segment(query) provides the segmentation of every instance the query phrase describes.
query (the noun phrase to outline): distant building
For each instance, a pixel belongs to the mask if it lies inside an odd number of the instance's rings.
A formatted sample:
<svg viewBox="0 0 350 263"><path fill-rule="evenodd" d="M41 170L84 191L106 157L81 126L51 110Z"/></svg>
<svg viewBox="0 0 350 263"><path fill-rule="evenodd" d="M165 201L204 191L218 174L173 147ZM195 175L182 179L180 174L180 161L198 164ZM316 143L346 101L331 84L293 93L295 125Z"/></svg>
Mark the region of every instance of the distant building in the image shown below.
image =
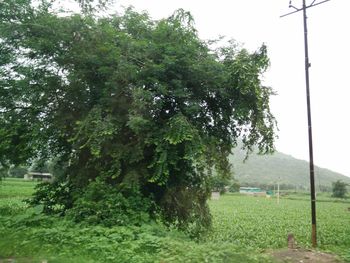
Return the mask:
<svg viewBox="0 0 350 263"><path fill-rule="evenodd" d="M53 175L50 173L33 172L28 172L28 173L24 175L24 179L27 180L34 180L51 181L53 179Z"/></svg>
<svg viewBox="0 0 350 263"><path fill-rule="evenodd" d="M254 187L240 187L239 192L242 194L258 196L266 196L266 191L261 190L260 188Z"/></svg>

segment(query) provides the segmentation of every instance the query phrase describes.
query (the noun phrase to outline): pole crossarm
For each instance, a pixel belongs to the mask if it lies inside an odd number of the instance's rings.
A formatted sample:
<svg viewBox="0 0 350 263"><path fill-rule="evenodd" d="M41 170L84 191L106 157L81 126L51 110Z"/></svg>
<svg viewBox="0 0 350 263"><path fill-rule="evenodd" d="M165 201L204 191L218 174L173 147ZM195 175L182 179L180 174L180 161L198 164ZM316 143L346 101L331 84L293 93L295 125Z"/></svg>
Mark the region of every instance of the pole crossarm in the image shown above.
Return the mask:
<svg viewBox="0 0 350 263"><path fill-rule="evenodd" d="M293 6L290 5L289 7L291 7L295 9L296 9L296 10L285 14L280 16L280 18L282 18L298 12L301 11L303 11L303 8L297 8ZM322 4L329 1L331 0L324 0L320 2L315 3L316 0L314 0L311 4L305 7L306 9L312 7Z"/></svg>

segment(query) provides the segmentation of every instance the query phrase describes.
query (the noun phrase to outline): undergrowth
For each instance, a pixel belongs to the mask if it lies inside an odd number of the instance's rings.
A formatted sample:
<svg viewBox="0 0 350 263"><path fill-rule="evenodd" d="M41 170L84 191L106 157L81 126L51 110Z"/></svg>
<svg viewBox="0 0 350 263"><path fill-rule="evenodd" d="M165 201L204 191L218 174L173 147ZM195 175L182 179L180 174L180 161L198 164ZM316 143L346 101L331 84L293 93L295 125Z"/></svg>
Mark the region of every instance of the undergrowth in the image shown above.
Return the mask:
<svg viewBox="0 0 350 263"><path fill-rule="evenodd" d="M131 225L109 226L92 224L85 221L79 223L66 217L42 214L43 206L37 206L31 209L20 197L0 198L0 263L2 258L15 258L17 262L40 262L44 259L50 262L68 263L91 262L128 262L132 263L165 262L270 262L269 258L253 248L242 247L229 242L204 242L192 240L188 235L173 228L164 226L161 222L150 220L140 225Z"/></svg>

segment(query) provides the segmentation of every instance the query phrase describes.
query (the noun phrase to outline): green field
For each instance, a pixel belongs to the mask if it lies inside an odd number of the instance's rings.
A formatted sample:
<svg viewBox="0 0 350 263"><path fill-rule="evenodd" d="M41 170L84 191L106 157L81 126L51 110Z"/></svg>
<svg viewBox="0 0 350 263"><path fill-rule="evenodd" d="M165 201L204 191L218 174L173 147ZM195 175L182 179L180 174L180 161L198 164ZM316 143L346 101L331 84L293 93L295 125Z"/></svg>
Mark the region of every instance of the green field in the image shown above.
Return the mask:
<svg viewBox="0 0 350 263"><path fill-rule="evenodd" d="M273 262L266 251L273 249L286 247L286 238L288 233L293 233L299 245L303 247L310 247L310 203L307 195L293 195L282 198L278 205L275 199L259 198L234 194L222 196L218 201L210 201L210 205L213 216L213 228L208 235L197 241L192 240L182 233L176 230L168 230L159 223L141 226L108 228L99 226L78 225L61 218L50 217L40 214L39 208L26 209L26 204L20 201L29 197L33 191L34 182L7 179L1 182L0 191L0 263L2 258L16 257L17 262L38 262L42 259L46 259L50 262L228 262ZM348 201L336 202L324 195L317 206L319 250L334 252L347 262L350 262L350 205Z"/></svg>
<svg viewBox="0 0 350 263"><path fill-rule="evenodd" d="M288 233L293 233L299 245L303 247L309 247L311 238L310 205L308 198L301 196L290 196L281 199L279 204L273 199L250 197L235 195L225 195L216 203L211 201L211 209L214 216L214 230L209 239L217 242L221 241L225 242L229 241L247 247L251 247L264 249L269 248L279 248L285 246ZM335 251L342 254L350 259L350 219L349 202L332 202L332 200L323 197L321 202L317 202L318 241L319 247L324 250Z"/></svg>

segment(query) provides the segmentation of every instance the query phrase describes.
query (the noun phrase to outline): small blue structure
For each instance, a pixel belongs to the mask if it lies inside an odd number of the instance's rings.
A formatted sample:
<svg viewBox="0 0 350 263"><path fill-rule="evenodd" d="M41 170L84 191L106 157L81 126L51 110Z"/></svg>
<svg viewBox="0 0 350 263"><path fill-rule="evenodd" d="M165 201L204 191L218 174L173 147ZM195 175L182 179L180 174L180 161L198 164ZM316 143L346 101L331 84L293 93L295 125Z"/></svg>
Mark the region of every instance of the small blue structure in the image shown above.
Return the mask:
<svg viewBox="0 0 350 263"><path fill-rule="evenodd" d="M258 193L263 191L259 188L253 187L240 187L239 192L244 194L249 193Z"/></svg>
<svg viewBox="0 0 350 263"><path fill-rule="evenodd" d="M260 188L254 187L240 187L239 192L242 194L257 196L266 196L266 191L261 190Z"/></svg>

